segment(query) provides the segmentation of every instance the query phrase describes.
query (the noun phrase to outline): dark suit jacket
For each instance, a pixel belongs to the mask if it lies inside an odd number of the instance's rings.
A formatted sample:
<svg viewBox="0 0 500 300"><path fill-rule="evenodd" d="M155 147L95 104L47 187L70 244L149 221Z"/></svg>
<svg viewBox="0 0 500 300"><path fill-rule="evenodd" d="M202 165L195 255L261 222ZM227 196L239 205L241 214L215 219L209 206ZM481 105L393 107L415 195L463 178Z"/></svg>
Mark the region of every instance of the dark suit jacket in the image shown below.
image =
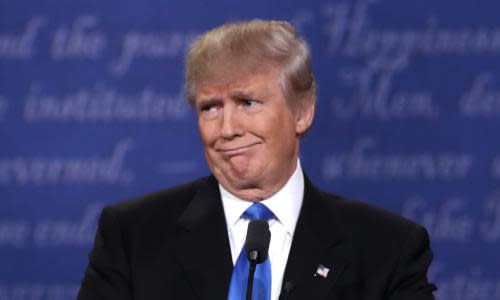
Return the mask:
<svg viewBox="0 0 500 300"><path fill-rule="evenodd" d="M100 219L94 247L89 257L89 264L77 300L125 300L208 299L213 300L226 299L233 266L222 204L216 179L209 177L185 185L105 208ZM398 216L362 203L348 200L322 192L316 188L306 179L304 198L284 276L280 299L363 299L367 300L388 299L434 299L431 292L436 288L426 280L426 272L432 258L426 231L421 227ZM320 263L330 269L327 278L315 274Z"/></svg>

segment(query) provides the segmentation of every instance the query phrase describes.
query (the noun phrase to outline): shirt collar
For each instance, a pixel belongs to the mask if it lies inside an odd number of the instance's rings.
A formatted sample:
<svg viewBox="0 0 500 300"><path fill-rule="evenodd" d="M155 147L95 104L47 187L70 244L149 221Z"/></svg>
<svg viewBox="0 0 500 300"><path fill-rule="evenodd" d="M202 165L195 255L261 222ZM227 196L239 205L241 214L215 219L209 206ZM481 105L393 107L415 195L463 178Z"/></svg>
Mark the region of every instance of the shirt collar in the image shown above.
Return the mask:
<svg viewBox="0 0 500 300"><path fill-rule="evenodd" d="M269 198L260 202L264 204L273 212L277 219L287 230L290 235L293 236L295 228L302 204L304 192L304 179L303 172L301 167L300 160L298 160L296 169L285 185L275 194ZM245 210L253 203L240 199L226 190L219 183L219 188L223 204L226 220L226 224L230 229L238 221Z"/></svg>

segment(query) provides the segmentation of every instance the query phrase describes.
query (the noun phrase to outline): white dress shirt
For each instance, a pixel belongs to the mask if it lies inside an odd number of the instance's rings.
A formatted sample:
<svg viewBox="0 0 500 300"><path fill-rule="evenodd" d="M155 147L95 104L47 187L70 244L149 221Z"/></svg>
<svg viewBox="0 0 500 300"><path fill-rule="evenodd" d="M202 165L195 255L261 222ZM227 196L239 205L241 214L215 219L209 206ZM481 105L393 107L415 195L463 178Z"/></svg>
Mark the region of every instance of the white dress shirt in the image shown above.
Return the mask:
<svg viewBox="0 0 500 300"><path fill-rule="evenodd" d="M264 204L273 212L276 218L269 221L271 236L269 251L269 256L271 267L271 300L277 300L279 296L283 279L285 269L297 221L302 204L304 191L304 178L300 163L298 160L296 169L282 189L268 199L261 201ZM249 221L241 217L244 211L254 203L237 198L219 185L225 216L232 257L234 266L244 245Z"/></svg>

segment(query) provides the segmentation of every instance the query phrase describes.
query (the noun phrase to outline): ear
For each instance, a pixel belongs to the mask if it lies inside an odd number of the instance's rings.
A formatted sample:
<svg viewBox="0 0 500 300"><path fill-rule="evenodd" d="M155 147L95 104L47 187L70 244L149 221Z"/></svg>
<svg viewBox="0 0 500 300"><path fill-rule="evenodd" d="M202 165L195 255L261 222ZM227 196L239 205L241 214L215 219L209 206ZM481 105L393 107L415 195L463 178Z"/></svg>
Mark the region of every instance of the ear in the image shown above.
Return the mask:
<svg viewBox="0 0 500 300"><path fill-rule="evenodd" d="M311 126L312 122L314 118L315 110L315 100L311 98L304 100L303 104L295 111L296 117L296 136L302 136Z"/></svg>

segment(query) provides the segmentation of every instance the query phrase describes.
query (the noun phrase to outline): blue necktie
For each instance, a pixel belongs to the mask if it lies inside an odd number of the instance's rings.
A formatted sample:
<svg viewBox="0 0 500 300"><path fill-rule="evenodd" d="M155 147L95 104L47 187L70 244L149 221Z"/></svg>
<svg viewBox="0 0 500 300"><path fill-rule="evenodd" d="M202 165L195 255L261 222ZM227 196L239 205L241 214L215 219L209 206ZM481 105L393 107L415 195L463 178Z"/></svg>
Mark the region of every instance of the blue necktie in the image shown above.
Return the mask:
<svg viewBox="0 0 500 300"><path fill-rule="evenodd" d="M246 255L246 252L243 246L233 270L228 296L228 300L245 300L250 265ZM269 300L271 293L271 270L269 256L264 262L256 266L253 285L252 300ZM242 216L250 221L257 220L268 220L274 217L274 214L264 204L258 203L254 203L244 212Z"/></svg>

